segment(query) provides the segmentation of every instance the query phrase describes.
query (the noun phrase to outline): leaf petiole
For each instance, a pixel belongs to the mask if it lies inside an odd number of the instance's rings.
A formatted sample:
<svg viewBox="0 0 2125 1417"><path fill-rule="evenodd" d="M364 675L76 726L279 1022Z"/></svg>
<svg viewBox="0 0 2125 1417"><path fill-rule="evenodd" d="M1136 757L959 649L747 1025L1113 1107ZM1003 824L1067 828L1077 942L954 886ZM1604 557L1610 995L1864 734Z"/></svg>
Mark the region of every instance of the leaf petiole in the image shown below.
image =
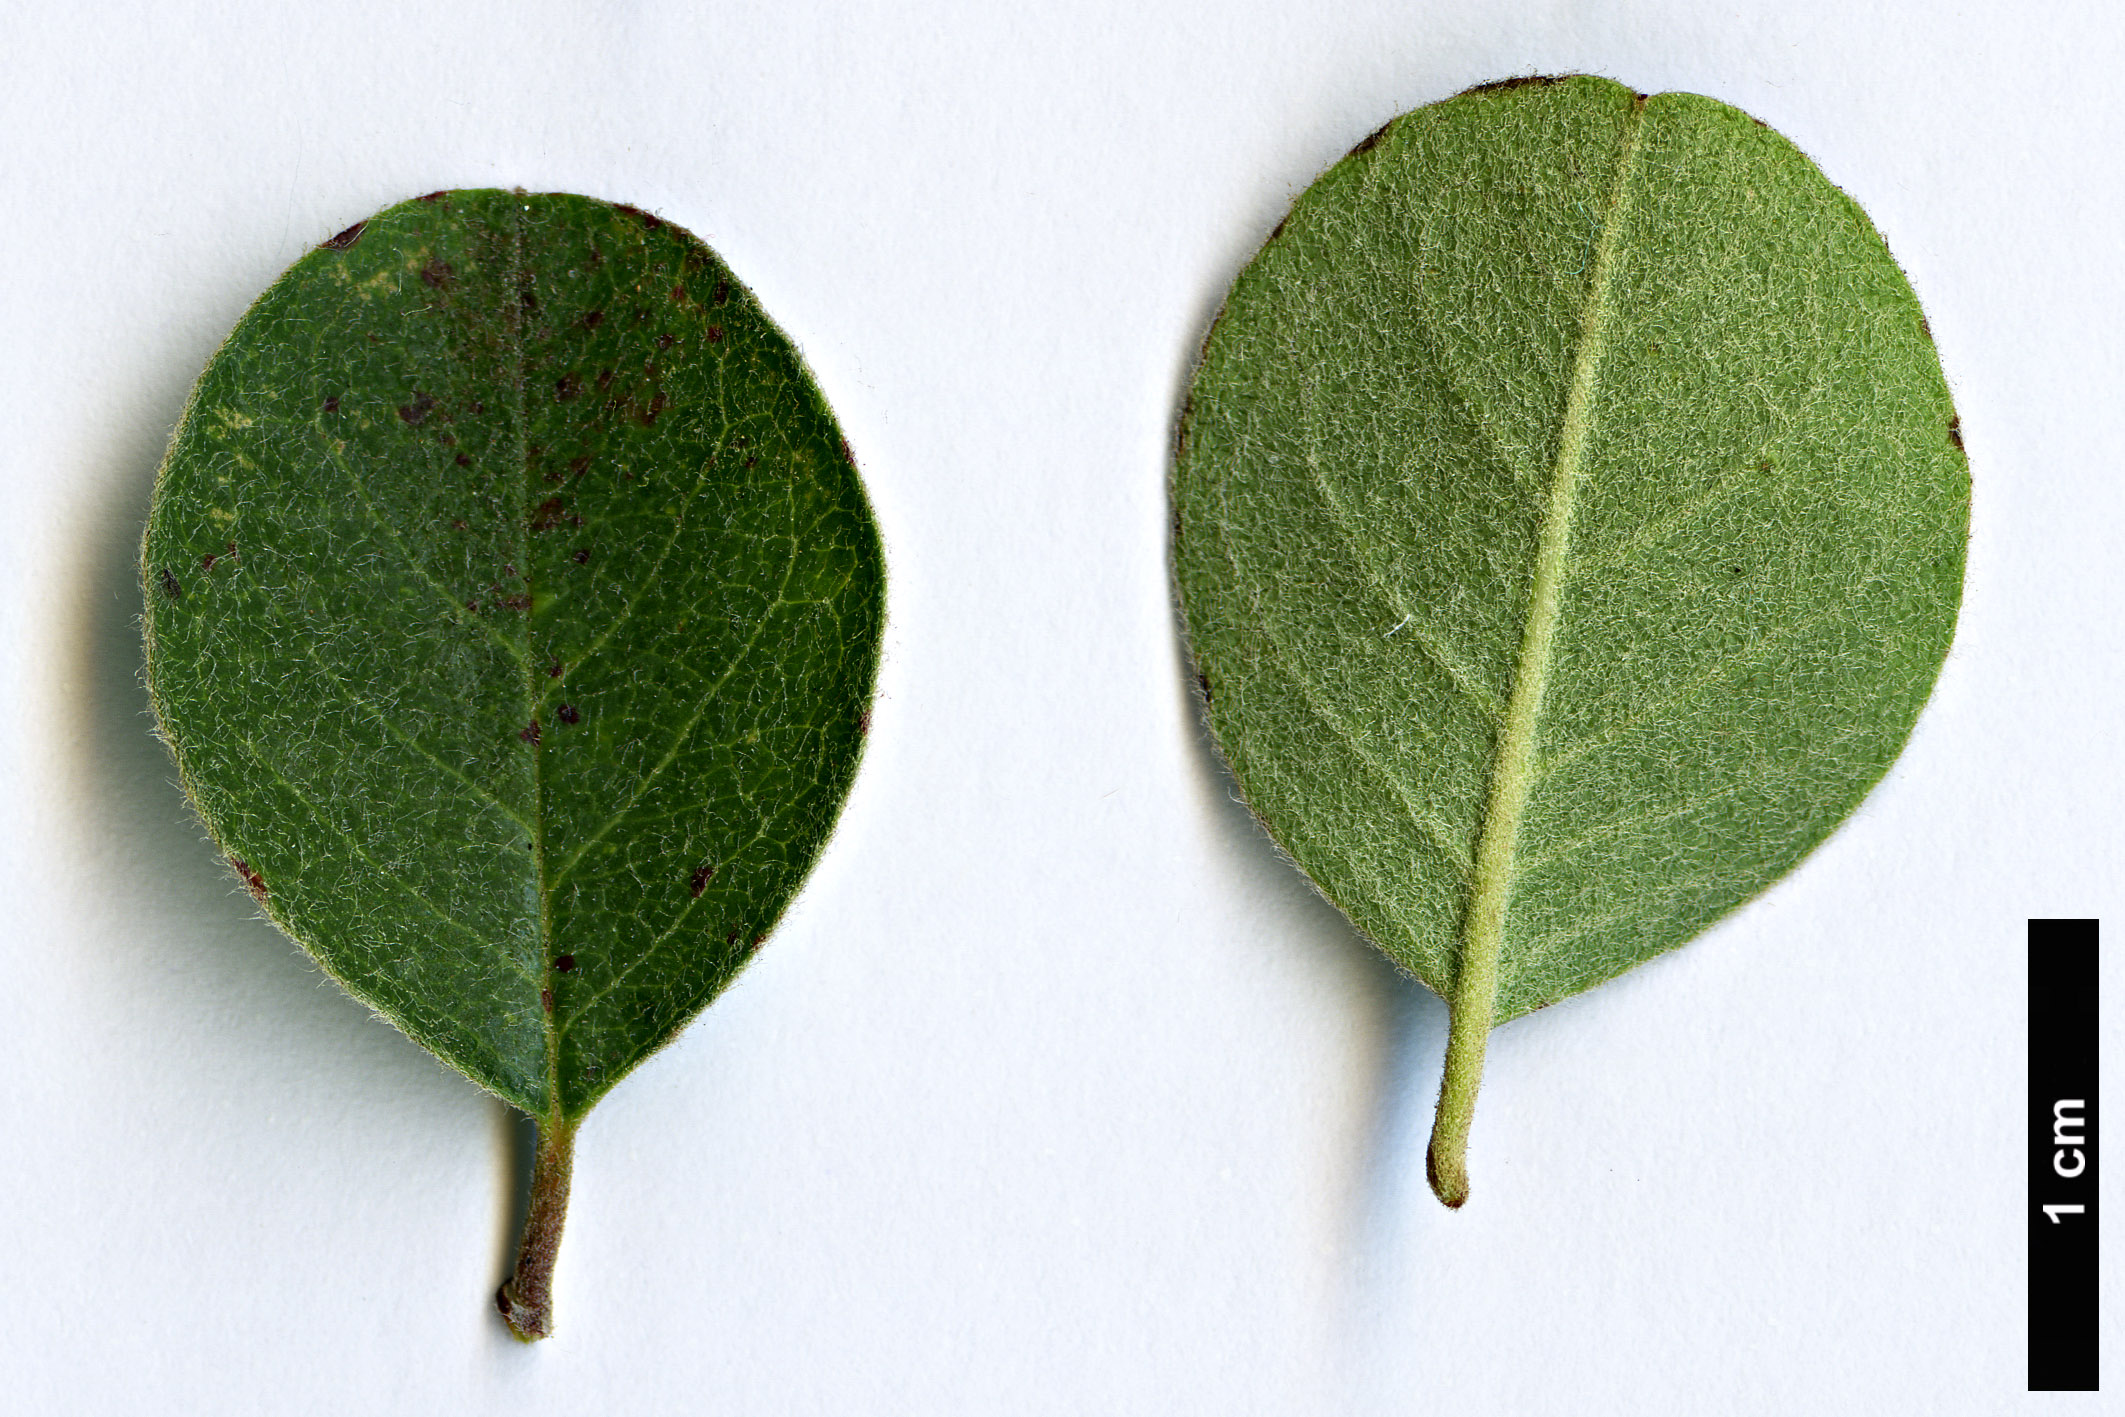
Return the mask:
<svg viewBox="0 0 2125 1417"><path fill-rule="evenodd" d="M1426 1161L1427 1178L1435 1194L1448 1207L1457 1209L1466 1202L1470 1189L1466 1166L1466 1150L1477 1092L1480 1085L1491 1016L1488 1010L1480 1012L1456 1007L1452 1010L1442 1085Z"/></svg>
<svg viewBox="0 0 2125 1417"><path fill-rule="evenodd" d="M549 1337L552 1331L552 1284L554 1267L564 1226L571 1182L574 1138L577 1124L558 1117L539 1124L539 1136L526 1219L514 1272L496 1292L496 1305L514 1334L526 1343Z"/></svg>

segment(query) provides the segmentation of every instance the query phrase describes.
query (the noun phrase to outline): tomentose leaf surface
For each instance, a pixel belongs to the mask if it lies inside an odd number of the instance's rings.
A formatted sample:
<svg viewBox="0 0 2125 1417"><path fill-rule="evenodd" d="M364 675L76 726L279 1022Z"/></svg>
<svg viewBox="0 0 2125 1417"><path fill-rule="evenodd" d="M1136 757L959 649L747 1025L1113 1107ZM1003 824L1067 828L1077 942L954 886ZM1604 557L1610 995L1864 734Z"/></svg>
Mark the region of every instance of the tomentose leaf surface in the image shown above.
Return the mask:
<svg viewBox="0 0 2125 1417"><path fill-rule="evenodd" d="M1493 86L1402 116L1317 181L1239 278L1206 346L1182 425L1175 473L1176 571L1214 732L1250 802L1280 843L1382 949L1450 1002L1453 1020L1431 1165L1442 1199L1465 1197L1462 1155L1487 1030L1681 944L1784 873L1851 811L1902 748L1949 644L1960 598L1970 487L1955 415L1917 300L1864 213L1787 140L1734 108L1688 93L1645 97L1607 80L1579 77Z"/></svg>

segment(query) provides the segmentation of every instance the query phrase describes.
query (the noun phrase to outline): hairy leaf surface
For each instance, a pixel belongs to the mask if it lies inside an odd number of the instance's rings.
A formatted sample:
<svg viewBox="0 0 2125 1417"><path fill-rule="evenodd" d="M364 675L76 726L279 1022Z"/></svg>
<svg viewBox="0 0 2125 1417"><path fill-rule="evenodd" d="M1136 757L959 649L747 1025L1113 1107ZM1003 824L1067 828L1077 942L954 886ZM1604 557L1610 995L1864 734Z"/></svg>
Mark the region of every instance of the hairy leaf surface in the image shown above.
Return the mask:
<svg viewBox="0 0 2125 1417"><path fill-rule="evenodd" d="M457 190L394 206L305 255L248 312L199 381L158 482L143 555L151 695L193 802L267 912L340 982L454 1067L553 1128L572 1122L732 981L785 908L829 834L860 756L881 632L883 564L873 520L834 420L791 344L710 250L684 231L630 208L568 195Z"/></svg>
<svg viewBox="0 0 2125 1417"><path fill-rule="evenodd" d="M1735 109L1693 94L1640 95L1607 80L1579 77L1491 86L1397 118L1315 182L1236 283L1206 347L1182 423L1175 475L1177 577L1214 732L1254 810L1312 879L1394 960L1449 1000L1455 1014L1441 1124L1458 1088L1488 1029L1676 947L1782 875L1851 811L1902 748L1948 647L1961 593L1970 485L1954 412L1918 302L1866 215L1788 141Z"/></svg>

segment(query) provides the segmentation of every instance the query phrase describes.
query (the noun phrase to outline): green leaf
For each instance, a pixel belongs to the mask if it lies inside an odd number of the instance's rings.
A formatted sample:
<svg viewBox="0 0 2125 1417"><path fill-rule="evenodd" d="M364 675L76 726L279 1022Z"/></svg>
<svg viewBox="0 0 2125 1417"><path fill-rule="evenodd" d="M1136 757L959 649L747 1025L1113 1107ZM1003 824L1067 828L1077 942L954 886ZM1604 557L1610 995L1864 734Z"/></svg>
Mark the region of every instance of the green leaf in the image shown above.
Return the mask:
<svg viewBox="0 0 2125 1417"><path fill-rule="evenodd" d="M1466 1198L1465 1141L1488 1030L1676 947L1780 877L1850 813L1899 752L1936 677L1960 604L1970 485L1955 416L1919 304L1866 215L1787 140L1734 108L1692 94L1641 95L1599 78L1492 85L1402 116L1365 141L1310 188L1236 283L1205 348L1179 435L1175 567L1213 730L1249 801L1280 844L1379 947L1451 1005L1446 1074L1429 1160L1434 1187L1450 1206Z"/></svg>
<svg viewBox="0 0 2125 1417"><path fill-rule="evenodd" d="M353 993L456 1069L539 1120L543 1140L526 1256L541 1224L557 1242L574 1127L596 1101L734 980L784 910L830 834L860 757L877 663L885 573L876 528L834 419L792 345L712 252L688 233L635 209L571 195L458 190L395 205L299 260L247 313L199 380L158 480L143 552L149 681L156 714L199 815L269 916ZM521 1261L511 1322L538 1337L548 1319Z"/></svg>

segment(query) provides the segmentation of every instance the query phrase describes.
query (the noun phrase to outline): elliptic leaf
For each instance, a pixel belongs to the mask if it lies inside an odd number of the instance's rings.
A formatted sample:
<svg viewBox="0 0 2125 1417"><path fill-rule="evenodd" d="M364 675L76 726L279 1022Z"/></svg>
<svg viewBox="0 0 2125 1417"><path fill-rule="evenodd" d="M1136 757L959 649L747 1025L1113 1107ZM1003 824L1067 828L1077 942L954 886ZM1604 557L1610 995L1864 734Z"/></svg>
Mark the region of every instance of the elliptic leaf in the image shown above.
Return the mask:
<svg viewBox="0 0 2125 1417"><path fill-rule="evenodd" d="M1466 1197L1463 1151L1487 1031L1681 944L1781 876L1849 814L1901 749L1943 661L1960 600L1970 485L1954 412L1918 302L1866 215L1787 140L1734 108L1688 93L1646 97L1599 78L1492 85L1397 118L1316 181L1237 281L1204 351L1180 432L1175 477L1177 576L1214 732L1251 804L1283 847L1393 960L1449 1000L1453 1020L1430 1169L1449 1205Z"/></svg>
<svg viewBox="0 0 2125 1417"><path fill-rule="evenodd" d="M540 1121L541 1153L526 1254L503 1308L528 1336L546 1331L545 1291L575 1125L599 1098L731 982L791 900L831 830L862 751L882 623L883 555L847 446L795 349L715 255L690 234L635 209L571 195L458 190L395 205L299 260L245 315L199 380L158 480L143 552L149 682L158 720L201 817L266 912L347 988L449 1064Z"/></svg>

